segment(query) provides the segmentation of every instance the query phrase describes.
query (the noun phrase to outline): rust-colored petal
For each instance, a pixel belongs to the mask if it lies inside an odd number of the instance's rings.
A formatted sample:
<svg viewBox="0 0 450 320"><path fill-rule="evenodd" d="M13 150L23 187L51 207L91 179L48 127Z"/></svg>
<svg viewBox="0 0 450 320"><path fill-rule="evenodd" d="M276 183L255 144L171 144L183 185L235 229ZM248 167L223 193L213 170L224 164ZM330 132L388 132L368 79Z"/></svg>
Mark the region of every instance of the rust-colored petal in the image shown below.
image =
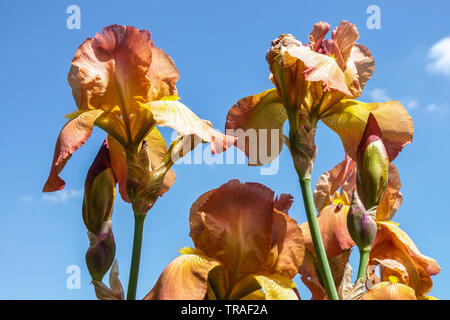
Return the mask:
<svg viewBox="0 0 450 320"><path fill-rule="evenodd" d="M143 300L203 300L206 294L208 283L208 275L211 270L220 264L219 262L206 256L197 250L193 249L185 249L183 254L176 258L168 265L160 276L157 282L151 291L146 296Z"/></svg>
<svg viewBox="0 0 450 320"><path fill-rule="evenodd" d="M336 191L345 184L350 175L356 170L355 162L346 155L345 160L341 162L330 170L323 173L319 178L316 184L314 192L314 202L316 209L320 212L324 207L329 205L332 203L333 197Z"/></svg>
<svg viewBox="0 0 450 320"><path fill-rule="evenodd" d="M382 103L364 103L354 100L346 100L344 99L329 110L322 117L323 122L340 136L342 143L347 154L353 159L355 159L357 148L363 135L370 112L374 114L382 133L382 140L387 150L390 161L394 160L403 147L412 141L414 129L412 120L405 108L397 101L390 101Z"/></svg>
<svg viewBox="0 0 450 320"><path fill-rule="evenodd" d="M273 241L277 251L277 258L274 270L282 275L291 279L296 275L303 259L305 247L303 243L303 237L302 232L296 221L285 213L275 209L273 213L273 222L274 228L273 237Z"/></svg>
<svg viewBox="0 0 450 320"><path fill-rule="evenodd" d="M177 95L177 90L175 84L179 79L179 72L174 63L172 59L161 49L154 46L151 49L152 55L152 59L149 70L147 75L150 80L149 98L152 100L159 100L164 97L167 96Z"/></svg>
<svg viewBox="0 0 450 320"><path fill-rule="evenodd" d="M193 240L196 247L202 250L209 256L223 263L226 269L232 272L237 279L243 274L252 274L268 268L265 264L272 242L273 191L260 184L254 183L241 183L237 180L231 180L214 191L204 196L206 198L197 210L196 214L201 217L203 228L197 228ZM198 225L198 218L193 218L191 213L191 225Z"/></svg>
<svg viewBox="0 0 450 320"><path fill-rule="evenodd" d="M287 113L277 93L276 89L270 89L256 95L246 97L238 101L228 112L225 128L227 133L237 137L236 146L246 154L249 159L249 165L259 165L268 163L276 158L282 150L283 144L283 126L287 118ZM276 145L272 145L272 130L278 134L278 139L276 139ZM262 133L267 133L264 139ZM265 147L265 150L260 149Z"/></svg>
<svg viewBox="0 0 450 320"><path fill-rule="evenodd" d="M283 193L275 198L274 204L274 208L286 214L288 214L288 210L289 210L293 202L293 196L289 194L285 194Z"/></svg>
<svg viewBox="0 0 450 320"><path fill-rule="evenodd" d="M373 287L367 291L361 296L361 300L417 300L414 290L412 288L400 283L393 283L386 281L384 281L377 284Z"/></svg>
<svg viewBox="0 0 450 320"><path fill-rule="evenodd" d="M152 51L153 43L147 30L139 30L131 26L112 25L104 28L102 33L97 33L94 39L89 38L79 47L74 57L68 77L78 109L89 109L93 108L108 111L118 106L121 110L124 117L128 116L131 111L134 97L142 97L146 100L150 86L150 82L147 76L152 58Z"/></svg>
<svg viewBox="0 0 450 320"><path fill-rule="evenodd" d="M180 102L175 100L160 100L147 103L145 106L150 109L158 126L167 126L177 131L180 136L186 136L195 135L200 138L203 142L209 142L212 154L223 152L235 143L235 137L225 135L212 128L212 124L208 121L201 119L190 110L190 109Z"/></svg>
<svg viewBox="0 0 450 320"><path fill-rule="evenodd" d="M336 59L337 63L342 70L345 70L347 62L350 56L353 47L359 37L359 34L355 25L347 21L342 20L339 26L334 29L332 33L333 46L332 53Z"/></svg>
<svg viewBox="0 0 450 320"><path fill-rule="evenodd" d="M50 172L49 176L43 188L43 192L51 192L63 189L66 183L59 177L59 175L68 160L75 151L82 146L91 135L95 120L104 112L101 110L91 110L89 111L83 112L73 119L68 121L61 131L56 142L55 150Z"/></svg>
<svg viewBox="0 0 450 320"><path fill-rule="evenodd" d="M355 244L350 235L347 228L347 215L349 208L349 204L345 204L341 201L337 201L336 203L325 207L322 209L318 216L318 222L325 248L328 257L333 257L342 253L342 251L352 248ZM303 223L300 227L301 227L305 241L305 246L312 252L314 252L309 227L307 223Z"/></svg>
<svg viewBox="0 0 450 320"><path fill-rule="evenodd" d="M433 284L430 276L439 273L441 269L435 260L420 253L416 246L406 233L399 228L396 224L389 222L378 222L379 229L370 254L370 264L377 264L375 259L381 260L392 259L402 264L407 269L409 281L408 285L414 289L418 297L423 296L431 290Z"/></svg>
<svg viewBox="0 0 450 320"><path fill-rule="evenodd" d="M400 193L401 183L400 177L396 166L391 162L389 166L388 179L388 183L386 191L383 197L378 205L376 215L376 220L378 221L391 220L397 210L400 206L402 202L403 198L401 191Z"/></svg>
<svg viewBox="0 0 450 320"><path fill-rule="evenodd" d="M331 28L329 24L325 22L321 21L313 25L313 29L309 36L311 50L322 53L318 50L321 48L323 39L330 29Z"/></svg>

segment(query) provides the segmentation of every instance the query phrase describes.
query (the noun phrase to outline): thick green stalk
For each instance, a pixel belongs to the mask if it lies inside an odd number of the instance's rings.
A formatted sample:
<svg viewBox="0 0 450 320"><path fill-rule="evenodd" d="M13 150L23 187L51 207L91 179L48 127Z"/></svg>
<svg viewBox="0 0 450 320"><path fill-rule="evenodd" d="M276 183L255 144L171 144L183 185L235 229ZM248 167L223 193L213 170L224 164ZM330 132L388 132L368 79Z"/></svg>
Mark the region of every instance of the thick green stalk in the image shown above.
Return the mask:
<svg viewBox="0 0 450 320"><path fill-rule="evenodd" d="M130 272L128 286L127 296L127 300L135 300L138 280L140 261L143 234L145 215L135 215L135 224L133 245Z"/></svg>
<svg viewBox="0 0 450 320"><path fill-rule="evenodd" d="M325 288L326 293L329 300L339 300L339 298L328 261L324 245L322 239L315 210L311 188L311 179L300 179L300 184L302 192L305 209L315 252L316 254L320 275Z"/></svg>
<svg viewBox="0 0 450 320"><path fill-rule="evenodd" d="M370 249L368 250L359 250L360 256L360 261L359 266L357 279L364 279L366 276L366 271L368 263L370 253Z"/></svg>

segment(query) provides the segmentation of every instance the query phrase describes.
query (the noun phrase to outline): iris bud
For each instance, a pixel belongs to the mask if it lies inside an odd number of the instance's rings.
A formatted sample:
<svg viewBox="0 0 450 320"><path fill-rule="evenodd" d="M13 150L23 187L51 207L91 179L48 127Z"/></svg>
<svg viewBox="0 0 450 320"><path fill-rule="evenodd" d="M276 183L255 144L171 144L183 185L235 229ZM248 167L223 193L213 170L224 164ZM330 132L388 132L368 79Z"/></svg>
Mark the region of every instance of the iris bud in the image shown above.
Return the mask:
<svg viewBox="0 0 450 320"><path fill-rule="evenodd" d="M381 131L373 114L370 113L364 133L358 148L356 157L357 171L357 177L356 181L358 193L365 208L370 209L378 205L386 190L388 180L389 158L387 151L381 137Z"/></svg>
<svg viewBox="0 0 450 320"><path fill-rule="evenodd" d="M90 240L90 246L87 251L85 257L87 266L93 280L101 281L104 276L111 266L114 260L116 248L114 238L112 231L112 225L110 221L107 221L102 224L100 231L96 234L88 231L88 236Z"/></svg>
<svg viewBox="0 0 450 320"><path fill-rule="evenodd" d="M358 196L357 192L354 189L353 196L349 211L347 215L347 226L349 233L351 237L358 247L360 251L370 250L371 247L375 239L377 231L377 225L374 219L371 214L366 211Z"/></svg>
<svg viewBox="0 0 450 320"><path fill-rule="evenodd" d="M116 178L111 168L108 146L105 140L99 151L86 176L84 196L82 209L83 219L86 226L89 231L95 234L98 233L104 222L109 220L112 214L115 195Z"/></svg>

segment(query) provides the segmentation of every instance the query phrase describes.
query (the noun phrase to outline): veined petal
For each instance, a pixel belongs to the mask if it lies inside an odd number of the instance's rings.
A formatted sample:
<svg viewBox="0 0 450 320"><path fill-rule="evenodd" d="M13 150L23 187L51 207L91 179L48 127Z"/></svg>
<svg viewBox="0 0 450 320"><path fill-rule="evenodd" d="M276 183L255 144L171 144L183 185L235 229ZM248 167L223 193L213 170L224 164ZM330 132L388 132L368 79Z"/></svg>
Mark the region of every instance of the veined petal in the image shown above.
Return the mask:
<svg viewBox="0 0 450 320"><path fill-rule="evenodd" d="M270 89L256 95L246 97L238 101L228 112L225 128L227 133L238 137L236 143L237 147L243 151L249 159L249 165L260 165L268 163L274 160L278 156L282 149L283 145L283 126L287 118L287 114L285 108L281 102L276 89ZM278 136L276 140L277 146L272 146L272 133L274 129ZM261 139L264 132L267 132L265 140ZM234 131L229 133L229 129Z"/></svg>
<svg viewBox="0 0 450 320"><path fill-rule="evenodd" d="M157 125L162 126L167 126L177 131L180 136L196 135L205 142L210 142L211 153L219 153L224 151L229 147L234 144L235 138L230 136L224 135L212 128L212 124L208 121L201 119L197 116L187 107L179 101L169 100L161 100L157 101L152 101L144 105L152 112Z"/></svg>
<svg viewBox="0 0 450 320"><path fill-rule="evenodd" d="M195 205L195 213L191 212L190 222L192 238L196 247L202 250L209 256L223 263L224 267L233 273L234 278L238 279L243 275L269 270L270 266L266 265L268 254L272 245L272 237L273 191L260 184L254 183L241 183L237 180L232 180L204 196Z"/></svg>
<svg viewBox="0 0 450 320"><path fill-rule="evenodd" d="M147 76L150 80L149 97L152 100L159 100L164 97L167 96L177 95L177 90L175 84L179 79L179 72L175 65L173 61L164 51L157 47L153 46L151 50L152 54L152 60Z"/></svg>
<svg viewBox="0 0 450 320"><path fill-rule="evenodd" d="M56 144L51 168L49 176L43 188L43 192L50 192L64 189L65 183L59 176L60 173L68 160L75 151L82 146L91 135L95 120L104 112L101 110L90 110L80 114L75 118L67 122L59 134Z"/></svg>
<svg viewBox="0 0 450 320"><path fill-rule="evenodd" d="M157 282L151 291L146 296L143 300L203 300L206 294L208 283L208 275L211 270L220 264L219 262L206 256L197 250L191 249L175 259L168 265L160 276Z"/></svg>
<svg viewBox="0 0 450 320"><path fill-rule="evenodd" d="M352 93L354 99L360 96L364 87L374 72L375 66L375 61L369 49L361 44L354 44L351 50L350 55L347 61L346 68L346 73L349 69L351 72L351 80L350 90Z"/></svg>
<svg viewBox="0 0 450 320"><path fill-rule="evenodd" d="M298 269L302 263L305 249L303 235L296 221L285 213L275 209L273 213L273 242L277 249L277 259L274 267L274 271L279 273L284 276L291 279L298 273Z"/></svg>
<svg viewBox="0 0 450 320"><path fill-rule="evenodd" d="M258 282L263 290L265 294L265 300L299 300L299 296L295 293L295 285L293 281L289 278L284 277L279 275L274 274L272 275L255 275L254 277Z"/></svg>
<svg viewBox="0 0 450 320"><path fill-rule="evenodd" d="M350 235L347 228L347 216L350 206L340 201L337 203L324 207L320 212L318 216L318 221L322 236L326 252L328 257L334 257L340 254L345 250L352 248L355 244ZM312 252L314 252L308 223L303 223L300 225L305 239L305 246Z"/></svg>
<svg viewBox="0 0 450 320"><path fill-rule="evenodd" d="M79 47L72 62L72 66L68 76L69 83L72 88L75 100L79 109L88 109L92 108L101 109L106 111L111 110L117 106L121 108L124 118L131 112L131 102L136 95L146 98L150 87L150 82L147 76L152 58L152 51L153 43L147 30L139 30L131 26L112 25L103 29L102 34L97 33L94 39L89 38Z"/></svg>
<svg viewBox="0 0 450 320"><path fill-rule="evenodd" d="M335 56L337 63L342 70L345 70L346 65L351 53L351 51L356 41L359 37L359 34L355 25L347 21L342 20L339 26L334 29L332 33L333 46L332 53Z"/></svg>
<svg viewBox="0 0 450 320"><path fill-rule="evenodd" d="M351 174L356 171L356 166L354 161L352 161L346 154L345 160L341 162L330 170L323 173L319 178L316 184L314 192L314 203L316 208L319 212L325 207L331 204L333 199L334 194L344 185Z"/></svg>
<svg viewBox="0 0 450 320"><path fill-rule="evenodd" d="M374 243L371 250L369 263L376 265L377 263L375 259L381 260L392 259L402 264L406 269L408 273L408 285L414 289L418 297L423 296L431 290L432 284L431 276L439 273L441 269L435 260L420 253L416 246L406 233L393 223L387 222L378 222L379 229Z"/></svg>
<svg viewBox="0 0 450 320"><path fill-rule="evenodd" d="M393 283L386 281L384 281L377 284L373 287L367 291L361 296L361 300L417 300L414 290L412 288L400 283Z"/></svg>
<svg viewBox="0 0 450 320"><path fill-rule="evenodd" d="M343 72L334 59L326 55L314 52L310 48L303 46L289 46L286 51L291 57L301 60L305 65L307 69L304 72L306 80L313 82L322 81L326 90L331 89L337 90L351 97L351 93L347 86L345 76Z"/></svg>
<svg viewBox="0 0 450 320"><path fill-rule="evenodd" d="M342 143L347 154L353 159L355 159L357 148L363 135L370 112L374 114L382 133L382 140L387 150L391 162L404 147L412 141L414 130L412 120L403 106L397 101L390 101L382 103L364 103L354 100L346 100L344 99L327 112L322 117L323 122L340 136Z"/></svg>

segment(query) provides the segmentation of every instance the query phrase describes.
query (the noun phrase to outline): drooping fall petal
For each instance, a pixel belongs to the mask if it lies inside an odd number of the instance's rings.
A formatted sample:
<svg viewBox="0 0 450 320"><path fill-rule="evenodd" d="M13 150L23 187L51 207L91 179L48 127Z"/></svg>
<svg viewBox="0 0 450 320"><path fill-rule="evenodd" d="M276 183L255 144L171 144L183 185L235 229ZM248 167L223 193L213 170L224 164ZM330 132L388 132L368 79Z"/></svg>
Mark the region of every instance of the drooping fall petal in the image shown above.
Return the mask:
<svg viewBox="0 0 450 320"><path fill-rule="evenodd" d="M206 256L196 249L187 249L183 250L183 254L176 258L168 265L160 276L157 282L151 291L146 296L143 300L203 300L206 294L208 283L208 274L212 269L220 264L219 262Z"/></svg>
<svg viewBox="0 0 450 320"><path fill-rule="evenodd" d="M56 144L52 164L49 176L47 181L43 188L43 192L50 192L64 189L65 183L59 176L67 161L75 151L83 145L91 135L95 120L104 112L101 110L91 110L89 111L83 112L73 119L71 120L64 126L59 135Z"/></svg>
<svg viewBox="0 0 450 320"><path fill-rule="evenodd" d="M225 128L227 130L233 130L232 135L238 137L236 143L237 147L245 153L249 159L249 165L258 165L265 164L273 160L278 156L282 149L283 143L283 126L287 118L287 113L277 93L276 89L271 89L256 95L246 97L238 101L228 112ZM278 144L272 146L272 132L277 132L279 138L274 141ZM266 132L265 141L261 139L262 137L261 132ZM264 147L266 150L259 150Z"/></svg>
<svg viewBox="0 0 450 320"><path fill-rule="evenodd" d="M347 154L353 159L355 159L357 148L364 132L370 112L374 114L382 133L382 140L387 150L389 156L389 160L392 161L404 147L412 141L414 130L412 120L403 106L397 101L390 101L382 103L364 103L354 100L342 100L326 113L322 117L323 122L340 136L342 143Z"/></svg>
<svg viewBox="0 0 450 320"><path fill-rule="evenodd" d="M158 126L167 126L177 131L180 136L184 136L195 135L205 142L210 142L211 153L219 153L224 151L235 143L235 138L230 136L225 135L212 128L212 124L208 121L201 119L197 116L188 108L180 102L175 100L159 100L148 102L145 106L151 110L151 111Z"/></svg>
<svg viewBox="0 0 450 320"><path fill-rule="evenodd" d="M408 285L416 291L417 298L423 296L431 290L432 284L431 276L439 273L441 269L435 260L420 253L420 252L408 235L395 224L390 222L378 222L379 228L377 235L370 254L369 264L377 265L375 259L381 260L392 259L402 264L407 269L409 280Z"/></svg>
<svg viewBox="0 0 450 320"><path fill-rule="evenodd" d="M274 275L270 276L258 275L255 278L261 286L264 291L266 300L299 300L299 298L294 290L295 286L294 282L289 278L285 278L281 276Z"/></svg>
<svg viewBox="0 0 450 320"><path fill-rule="evenodd" d="M384 281L377 284L367 291L361 296L361 300L417 300L414 290L412 288L400 283L393 283L386 281Z"/></svg>

